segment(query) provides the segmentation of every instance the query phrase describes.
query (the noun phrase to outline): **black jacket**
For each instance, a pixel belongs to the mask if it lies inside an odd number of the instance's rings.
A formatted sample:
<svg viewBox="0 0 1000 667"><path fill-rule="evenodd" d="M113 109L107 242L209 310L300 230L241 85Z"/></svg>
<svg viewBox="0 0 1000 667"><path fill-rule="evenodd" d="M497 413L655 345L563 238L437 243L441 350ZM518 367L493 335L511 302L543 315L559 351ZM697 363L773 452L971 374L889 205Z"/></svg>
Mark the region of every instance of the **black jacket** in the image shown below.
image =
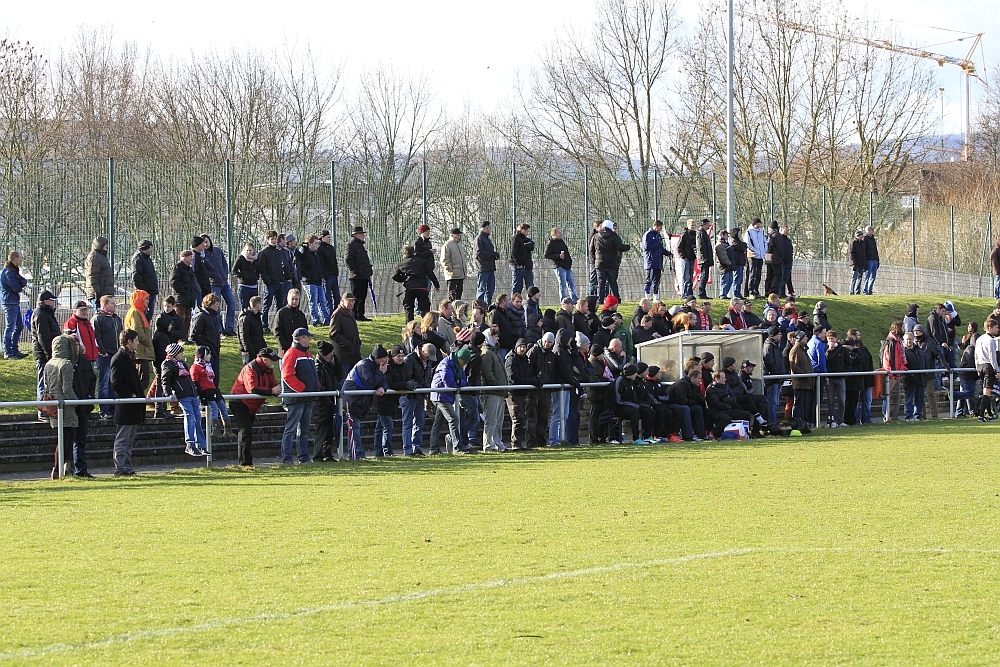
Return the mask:
<svg viewBox="0 0 1000 667"><path fill-rule="evenodd" d="M632 381L623 376L619 376L614 382L613 401L614 405L638 408L640 404L640 398L636 390L636 385L638 378Z"/></svg>
<svg viewBox="0 0 1000 667"><path fill-rule="evenodd" d="M855 238L851 243L849 249L849 257L852 267L856 270L864 270L866 267L866 244L863 236L862 238Z"/></svg>
<svg viewBox="0 0 1000 667"><path fill-rule="evenodd" d="M697 241L698 233L694 230L687 229L681 236L678 247L678 252L681 258L686 261L697 261Z"/></svg>
<svg viewBox="0 0 1000 667"><path fill-rule="evenodd" d="M97 345L101 354L114 355L120 347L119 336L124 327L123 323L120 317L116 313L113 317L98 311L97 315L93 319L93 323Z"/></svg>
<svg viewBox="0 0 1000 667"><path fill-rule="evenodd" d="M31 320L32 354L35 360L44 364L52 358L52 340L61 334L61 328L55 316L55 310L44 303L38 303L32 313Z"/></svg>
<svg viewBox="0 0 1000 667"><path fill-rule="evenodd" d="M522 267L527 270L533 270L533 265L532 252L534 251L535 243L532 239L517 231L512 238L510 252L508 260L510 265L516 267Z"/></svg>
<svg viewBox="0 0 1000 667"><path fill-rule="evenodd" d="M696 253L698 262L709 266L714 266L714 250L711 238L706 230L702 229L697 231Z"/></svg>
<svg viewBox="0 0 1000 667"><path fill-rule="evenodd" d="M574 315L561 308L556 312L555 321L557 329L566 329L570 331L574 331L573 315Z"/></svg>
<svg viewBox="0 0 1000 667"><path fill-rule="evenodd" d="M771 375L784 375L788 374L787 362L782 353L782 348L780 342L774 344L769 340L764 343L762 354L763 356L762 361L764 368L764 382L765 386L783 383L783 380L768 380L766 376Z"/></svg>
<svg viewBox="0 0 1000 667"><path fill-rule="evenodd" d="M531 366L532 372L536 378L540 380L540 384L549 384L554 382L556 358L554 349L546 350L540 342L528 349L527 356Z"/></svg>
<svg viewBox="0 0 1000 667"><path fill-rule="evenodd" d="M734 267L743 266L747 266L747 254L748 246L743 240L733 238L735 239L730 244L730 249Z"/></svg>
<svg viewBox="0 0 1000 667"><path fill-rule="evenodd" d="M141 251L137 251L131 261L133 283L136 289L140 289L145 291L152 296L159 295L159 287L157 274L152 259Z"/></svg>
<svg viewBox="0 0 1000 667"><path fill-rule="evenodd" d="M705 399L708 406L708 410L713 413L728 412L740 409L736 398L728 384L720 385L714 382L706 388Z"/></svg>
<svg viewBox="0 0 1000 667"><path fill-rule="evenodd" d="M630 250L630 246L624 243L616 232L608 228L602 228L596 242L596 249L597 251L595 265L598 269L613 270L620 268L622 253L626 252Z"/></svg>
<svg viewBox="0 0 1000 667"><path fill-rule="evenodd" d="M348 270L348 277L351 279L370 279L373 274L373 267L367 250L365 246L365 242L353 237L346 249L345 260Z"/></svg>
<svg viewBox="0 0 1000 667"><path fill-rule="evenodd" d="M153 343L156 367L158 370L165 357L165 348L169 345L185 339L187 333L184 329L182 318L175 312L170 313L163 311L157 317L154 324Z"/></svg>
<svg viewBox="0 0 1000 667"><path fill-rule="evenodd" d="M439 282L435 274L432 271L429 275L426 268L426 263L423 259L415 257L405 258L396 265L392 279L396 282L402 283L404 289L426 289L428 278L433 283L435 287L439 287Z"/></svg>
<svg viewBox="0 0 1000 667"><path fill-rule="evenodd" d="M408 389L409 373L405 363L397 364L391 358L384 374L389 390L402 391ZM374 396L373 405L377 415L392 416L398 408L400 394L385 394L381 396Z"/></svg>
<svg viewBox="0 0 1000 667"><path fill-rule="evenodd" d="M279 284L285 280L291 278L291 276L286 276L285 253L284 249L278 246L266 245L258 254L256 262L259 275L261 280L265 286L273 286Z"/></svg>
<svg viewBox="0 0 1000 667"><path fill-rule="evenodd" d="M530 361L527 355L517 355L515 350L511 350L508 354L505 360L505 369L509 384L514 385L533 385L536 381L536 377ZM510 393L514 396L525 396L528 390L514 390Z"/></svg>
<svg viewBox="0 0 1000 667"><path fill-rule="evenodd" d="M700 406L703 410L707 408L705 400L698 387L693 384L688 377L683 377L670 386L668 393L670 400L680 405L687 405L691 407Z"/></svg>
<svg viewBox="0 0 1000 667"><path fill-rule="evenodd" d="M572 259L567 245L563 239L550 238L544 250L544 257L550 261L554 268L560 268L568 270L572 268ZM565 253L565 258L560 258L560 253Z"/></svg>
<svg viewBox="0 0 1000 667"><path fill-rule="evenodd" d="M340 272L336 251L333 245L321 240L318 251L323 278L338 277Z"/></svg>
<svg viewBox="0 0 1000 667"><path fill-rule="evenodd" d="M310 250L307 243L303 243L296 249L295 258L301 279L305 284L318 285L324 285L324 280L322 266L319 254L319 249L315 251Z"/></svg>
<svg viewBox="0 0 1000 667"><path fill-rule="evenodd" d="M195 251L194 256L193 269L195 278L201 294L204 296L212 292L211 274L207 256L203 256L202 253Z"/></svg>
<svg viewBox="0 0 1000 667"><path fill-rule="evenodd" d="M827 371L831 373L851 372L851 351L847 349L844 345L838 343L837 347L827 350Z"/></svg>
<svg viewBox="0 0 1000 667"><path fill-rule="evenodd" d="M877 244L875 237L871 235L864 235L865 249L865 257L867 261L880 261Z"/></svg>
<svg viewBox="0 0 1000 667"><path fill-rule="evenodd" d="M559 330L556 336L556 344L554 348L555 361L553 371L553 383L568 384L578 388L580 382L576 375L573 357L579 355L573 342L573 334L571 329L564 328Z"/></svg>
<svg viewBox="0 0 1000 667"><path fill-rule="evenodd" d="M170 285L176 300L177 305L189 308L193 308L200 288L192 268L180 260L172 270L170 276Z"/></svg>
<svg viewBox="0 0 1000 667"><path fill-rule="evenodd" d="M307 321L305 313L298 308L287 305L278 310L274 332L280 348L282 352L291 348L293 341L293 334L296 329L301 328L307 328Z"/></svg>
<svg viewBox="0 0 1000 667"><path fill-rule="evenodd" d="M240 312L236 319L235 330L237 337L239 351L255 357L260 350L267 347L261 314L256 312L251 308L246 308Z"/></svg>
<svg viewBox="0 0 1000 667"><path fill-rule="evenodd" d="M176 394L177 398L189 398L197 395L197 391L191 379L189 370L187 375L181 375L176 361L168 359L161 364L159 379L162 391L165 396Z"/></svg>
<svg viewBox="0 0 1000 667"><path fill-rule="evenodd" d="M780 257L782 264L790 266L793 264L793 246L791 240L785 235L778 233L773 236L768 248L768 252L772 253L775 257L775 262Z"/></svg>
<svg viewBox="0 0 1000 667"><path fill-rule="evenodd" d="M118 398L134 398L143 397L144 393L138 375L135 355L120 347L111 359L110 368L110 384ZM144 403L115 404L114 424L119 425L133 425L142 424L145 419L146 407Z"/></svg>
<svg viewBox="0 0 1000 667"><path fill-rule="evenodd" d="M489 308L489 324L498 326L498 347L512 352L517 339L505 308L501 308L494 304Z"/></svg>
<svg viewBox="0 0 1000 667"><path fill-rule="evenodd" d="M221 335L219 324L219 319L216 312L203 308L198 308L192 317L189 337L196 345L208 347L212 351L213 359L220 359ZM220 377L217 371L216 380Z"/></svg>
<svg viewBox="0 0 1000 667"><path fill-rule="evenodd" d="M496 261L500 259L501 255L496 252L495 248L490 236L481 232L477 238L474 253L474 265L480 273L496 272Z"/></svg>
<svg viewBox="0 0 1000 667"><path fill-rule="evenodd" d="M258 267L258 259L252 261L248 260L242 254L237 257L233 267L233 273L237 278L239 284L248 285L256 287L260 279Z"/></svg>

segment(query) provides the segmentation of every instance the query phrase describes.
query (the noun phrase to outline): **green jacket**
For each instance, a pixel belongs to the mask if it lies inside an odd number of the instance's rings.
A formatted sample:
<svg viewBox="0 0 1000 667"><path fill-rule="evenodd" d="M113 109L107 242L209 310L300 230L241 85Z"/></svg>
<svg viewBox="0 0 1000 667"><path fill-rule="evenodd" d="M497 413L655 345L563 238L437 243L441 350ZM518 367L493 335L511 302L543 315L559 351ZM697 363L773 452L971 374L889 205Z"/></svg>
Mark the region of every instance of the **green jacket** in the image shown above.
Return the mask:
<svg viewBox="0 0 1000 667"><path fill-rule="evenodd" d="M500 359L495 347L484 345L482 351L480 371L481 377L481 384L484 386L503 386L508 384L508 380L503 361ZM491 394L495 395L506 396L508 392L504 390L489 392L481 392L484 394Z"/></svg>
<svg viewBox="0 0 1000 667"><path fill-rule="evenodd" d="M43 373L45 389L55 400L74 400L78 398L73 387L75 360L79 353L77 340L71 336L61 335L53 339L52 346L53 356L45 365ZM64 409L63 426L75 428L79 425L76 408L71 408ZM58 418L50 418L50 426L58 429Z"/></svg>
<svg viewBox="0 0 1000 667"><path fill-rule="evenodd" d="M623 353L627 359L634 359L635 349L632 337L631 332L624 321L613 331L613 338L619 339L622 344L622 349Z"/></svg>

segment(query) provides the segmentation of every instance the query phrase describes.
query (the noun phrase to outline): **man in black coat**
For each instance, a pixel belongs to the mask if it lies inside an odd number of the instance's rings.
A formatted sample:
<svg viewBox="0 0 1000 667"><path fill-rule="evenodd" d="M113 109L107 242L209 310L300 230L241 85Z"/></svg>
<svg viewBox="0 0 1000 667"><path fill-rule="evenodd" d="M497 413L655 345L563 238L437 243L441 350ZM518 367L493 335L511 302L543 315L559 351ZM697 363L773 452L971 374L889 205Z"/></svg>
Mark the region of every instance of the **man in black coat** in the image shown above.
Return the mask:
<svg viewBox="0 0 1000 667"><path fill-rule="evenodd" d="M244 365L254 359L259 351L267 347L261 315L264 300L259 295L250 298L249 308L244 309L237 318L235 326L239 351L241 352Z"/></svg>
<svg viewBox="0 0 1000 667"><path fill-rule="evenodd" d="M115 468L114 476L127 476L135 474L131 461L132 447L140 425L144 422L146 410L144 403L134 403L124 404L118 403L115 407L114 422L117 428L113 448L113 457ZM138 333L133 330L122 330L120 337L121 347L113 357L111 363L111 384L118 398L140 398L144 396L137 369L136 352L138 348Z"/></svg>
<svg viewBox="0 0 1000 667"><path fill-rule="evenodd" d="M189 330L192 311L197 304L199 288L193 271L194 253L190 250L185 250L180 253L180 260L173 268L170 275L170 283L176 302L175 309L183 321L185 334Z"/></svg>
<svg viewBox="0 0 1000 667"><path fill-rule="evenodd" d="M189 334L189 339L199 346L208 347L211 352L215 373L214 382L216 387L220 385L221 373L221 363L215 360L221 360L221 325L218 316L220 305L220 298L213 293L209 293L202 300L201 307L197 310L192 318Z"/></svg>
<svg viewBox="0 0 1000 667"><path fill-rule="evenodd" d="M473 258L475 267L478 272L477 299L488 304L493 302L496 284L496 261L502 257L496 250L490 237L492 229L490 221L483 221L481 225L481 231L477 238Z"/></svg>
<svg viewBox="0 0 1000 667"><path fill-rule="evenodd" d="M308 329L306 315L299 309L300 295L299 290L293 289L288 292L286 305L278 311L274 330L279 346L281 355L291 348L294 341L292 336L296 330L301 328Z"/></svg>
<svg viewBox="0 0 1000 667"><path fill-rule="evenodd" d="M570 296L574 302L578 299L572 269L572 258L568 247L562 237L562 230L558 228L553 228L548 242L544 250L544 257L552 263L553 269L559 283L560 297L565 298Z"/></svg>
<svg viewBox="0 0 1000 667"><path fill-rule="evenodd" d="M864 237L865 245L866 267L863 288L863 293L869 295L873 294L873 288L880 262L879 254L876 240L874 234L874 227L868 226Z"/></svg>
<svg viewBox="0 0 1000 667"><path fill-rule="evenodd" d="M511 295L519 293L523 294L530 287L534 286L533 273L533 261L532 254L536 243L529 237L530 227L529 223L521 223L518 228L518 232L512 237L509 257L508 261L511 268L511 274L512 282Z"/></svg>
<svg viewBox="0 0 1000 667"><path fill-rule="evenodd" d="M699 266L698 299L706 299L710 298L706 293L710 269L714 264L714 249L709 231L712 226L711 221L706 218L701 221L701 228L698 233L696 239L696 253Z"/></svg>
<svg viewBox="0 0 1000 667"><path fill-rule="evenodd" d="M595 220L587 238L587 251L590 270L588 289L588 296L598 294L599 284L599 278L598 271L596 267L597 241L603 221L601 220Z"/></svg>
<svg viewBox="0 0 1000 667"><path fill-rule="evenodd" d="M719 370L712 373L712 382L706 389L705 398L708 408L708 417L705 425L714 424L713 434L718 439L728 424L733 421L746 421L750 423L754 423L753 414L740 408L737 398L728 385L725 371Z"/></svg>
<svg viewBox="0 0 1000 667"><path fill-rule="evenodd" d="M266 233L266 246L259 252L257 260L257 268L264 287L262 318L266 333L270 332L270 314L272 305L277 309L282 308L286 298L285 281L291 279L291 275L287 274L287 267L285 261L285 250L279 246L279 235L274 229Z"/></svg>
<svg viewBox="0 0 1000 667"><path fill-rule="evenodd" d="M617 281L623 252L630 250L630 246L624 243L614 230L614 222L606 219L596 240L596 260L595 265L598 271L599 283L598 291L599 299L603 300L608 294L613 294L616 298L621 299L619 288Z"/></svg>
<svg viewBox="0 0 1000 667"><path fill-rule="evenodd" d="M211 285L211 272L206 256L206 252L209 246L209 240L204 236L195 236L191 243L191 248L193 253L193 268L198 287L198 295L196 301L200 301L204 296L212 292Z"/></svg>
<svg viewBox="0 0 1000 667"><path fill-rule="evenodd" d="M416 301L416 309L422 315L430 310L428 279L437 288L441 287L433 271L428 274L425 260L416 257L413 246L405 246L403 250L403 259L396 265L392 280L401 283L404 289L403 302L403 308L408 322L414 319L414 304Z"/></svg>
<svg viewBox="0 0 1000 667"><path fill-rule="evenodd" d="M148 239L142 241L131 261L132 273L132 278L135 289L145 291L151 296L148 300L145 314L148 322L152 320L152 314L155 308L159 291L158 277L151 256L153 249L153 243Z"/></svg>
<svg viewBox="0 0 1000 667"><path fill-rule="evenodd" d="M341 430L341 419L336 409L337 398L329 397L318 397L314 411L316 426L312 459L316 461L325 461L336 460L337 435ZM320 391L335 391L341 387L344 379L342 365L335 355L333 345L327 341L321 341L318 346L318 352L315 359Z"/></svg>
<svg viewBox="0 0 1000 667"><path fill-rule="evenodd" d="M44 367L52 357L52 341L61 334L61 328L55 316L56 298L50 291L46 290L39 295L36 307L32 313L31 320L32 353L37 372L37 399L41 400L44 389ZM39 419L48 423L48 419L38 412Z"/></svg>
<svg viewBox="0 0 1000 667"><path fill-rule="evenodd" d="M320 245L318 251L321 264L325 290L327 310L331 314L341 299L339 284L339 276L340 272L336 250L332 243L332 236L330 230L321 230L320 235Z"/></svg>
<svg viewBox="0 0 1000 667"><path fill-rule="evenodd" d="M866 268L866 246L864 238L864 232L858 228L855 233L855 239L850 243L849 250L849 258L852 269L852 276L850 290L850 294L862 294L863 290L863 281Z"/></svg>
<svg viewBox="0 0 1000 667"><path fill-rule="evenodd" d="M694 266L697 260L697 244L698 232L696 228L696 223L694 219L687 220L687 227L681 236L678 247L678 252L682 260L682 298L693 296L693 284Z"/></svg>
<svg viewBox="0 0 1000 667"><path fill-rule="evenodd" d="M358 226L353 228L353 237L346 247L345 263L348 268L348 276L351 283L351 290L355 297L354 308L355 318L357 322L371 321L365 315L365 305L368 294L370 281L373 274L373 267L365 243L366 233L362 227Z"/></svg>

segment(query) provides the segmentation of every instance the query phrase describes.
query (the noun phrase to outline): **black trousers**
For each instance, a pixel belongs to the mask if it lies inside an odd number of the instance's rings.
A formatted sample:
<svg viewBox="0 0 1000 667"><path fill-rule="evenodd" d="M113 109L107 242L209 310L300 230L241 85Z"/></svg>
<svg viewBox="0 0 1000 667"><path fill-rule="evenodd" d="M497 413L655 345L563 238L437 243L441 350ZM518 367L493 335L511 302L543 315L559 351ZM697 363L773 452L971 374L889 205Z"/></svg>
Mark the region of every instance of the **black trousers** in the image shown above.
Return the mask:
<svg viewBox="0 0 1000 667"><path fill-rule="evenodd" d="M229 410L237 428L238 459L241 466L253 466L252 451L252 432L256 414L251 413L242 400L234 400L229 402Z"/></svg>
<svg viewBox="0 0 1000 667"><path fill-rule="evenodd" d="M699 272L700 270L698 285L698 298L709 298L706 292L710 271L712 265L704 262L699 264Z"/></svg>
<svg viewBox="0 0 1000 667"><path fill-rule="evenodd" d="M334 419L336 412L334 400L327 398L321 398L315 405L313 418L316 423L313 452L312 456L313 460L319 461L335 458L335 432Z"/></svg>
<svg viewBox="0 0 1000 667"><path fill-rule="evenodd" d="M449 279L447 282L447 286L449 297L452 301L461 300L462 298L464 286L464 279Z"/></svg>
<svg viewBox="0 0 1000 667"><path fill-rule="evenodd" d="M418 288L416 289L406 289L403 298L403 308L406 315L406 322L414 320L414 303L416 300L416 308L422 315L430 311L429 290L425 288Z"/></svg>
<svg viewBox="0 0 1000 667"><path fill-rule="evenodd" d="M767 264L765 271L765 279L764 296L774 293L777 294L779 285L782 275L781 265Z"/></svg>
<svg viewBox="0 0 1000 667"><path fill-rule="evenodd" d="M528 447L545 447L548 442L548 429L550 417L551 405L550 390L535 389L528 392L526 410L527 442Z"/></svg>
<svg viewBox="0 0 1000 667"><path fill-rule="evenodd" d="M523 394L514 394L506 399L507 407L512 421L511 436L511 443L512 447L523 448L526 443L526 414L527 396Z"/></svg>
<svg viewBox="0 0 1000 667"><path fill-rule="evenodd" d="M860 390L847 390L845 396L844 423L850 425L854 425L857 423L855 417L856 410L860 394Z"/></svg>
<svg viewBox="0 0 1000 667"><path fill-rule="evenodd" d="M73 452L72 460L74 464L74 470L75 474L79 475L87 472L86 449L89 428L88 419L91 412L93 412L92 406L76 406L76 410L79 424L74 431ZM93 398L93 396L88 396L84 398Z"/></svg>
<svg viewBox="0 0 1000 667"><path fill-rule="evenodd" d="M673 430L673 421L671 412L666 405L660 404L655 404L651 406L652 418L647 429L647 422L643 421L643 432L645 438L656 437L666 437L668 433Z"/></svg>
<svg viewBox="0 0 1000 667"><path fill-rule="evenodd" d="M369 278L350 278L352 292L356 300L354 307L354 311L356 319L360 319L365 317L366 302L368 295L368 290Z"/></svg>
<svg viewBox="0 0 1000 667"><path fill-rule="evenodd" d="M605 425L601 424L600 416L604 409L604 404L603 400L594 400L591 404L588 427L590 443L593 444L606 441L606 429Z"/></svg>
<svg viewBox="0 0 1000 667"><path fill-rule="evenodd" d="M749 258L750 265L747 274L744 295L752 295L756 298L761 296L760 291L760 286L763 263L763 259L754 257L756 258Z"/></svg>
<svg viewBox="0 0 1000 667"><path fill-rule="evenodd" d="M634 440L641 438L640 420L641 414L639 409L626 405L616 405L614 409L615 414L619 417L623 424L627 419L629 422L633 441Z"/></svg>

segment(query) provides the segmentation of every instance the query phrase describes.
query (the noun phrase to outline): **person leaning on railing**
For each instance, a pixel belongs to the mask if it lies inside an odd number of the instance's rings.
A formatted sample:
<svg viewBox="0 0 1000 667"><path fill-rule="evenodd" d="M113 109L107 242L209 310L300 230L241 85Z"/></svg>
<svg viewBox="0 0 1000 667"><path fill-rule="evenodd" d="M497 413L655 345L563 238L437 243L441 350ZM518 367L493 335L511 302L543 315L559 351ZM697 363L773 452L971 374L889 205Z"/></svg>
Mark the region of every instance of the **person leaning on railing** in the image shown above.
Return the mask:
<svg viewBox="0 0 1000 667"><path fill-rule="evenodd" d="M268 347L259 350L255 358L242 368L230 391L234 395L243 395L256 394L262 398L256 399L239 399L231 400L229 405L237 430L238 457L240 466L253 466L252 447L252 433L256 415L259 410L266 402L266 397L280 395L281 387L273 372L274 367L280 357Z"/></svg>

